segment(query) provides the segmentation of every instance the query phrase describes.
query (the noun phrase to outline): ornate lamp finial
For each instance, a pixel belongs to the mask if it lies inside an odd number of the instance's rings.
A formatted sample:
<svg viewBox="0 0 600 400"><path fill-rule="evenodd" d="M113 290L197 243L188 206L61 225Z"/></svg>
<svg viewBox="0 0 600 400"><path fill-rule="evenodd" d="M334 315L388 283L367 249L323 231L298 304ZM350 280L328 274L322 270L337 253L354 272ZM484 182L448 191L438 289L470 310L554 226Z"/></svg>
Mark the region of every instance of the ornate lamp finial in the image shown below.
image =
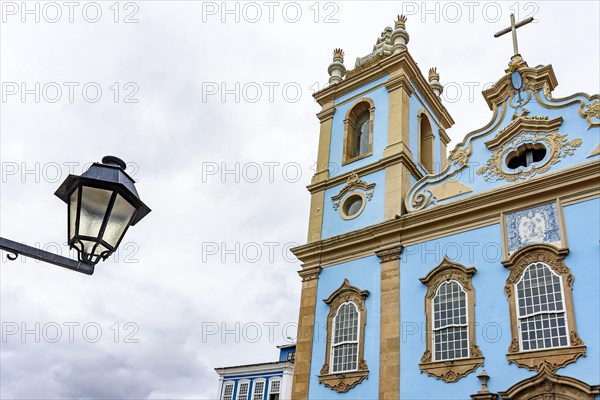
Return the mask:
<svg viewBox="0 0 600 400"><path fill-rule="evenodd" d="M333 61L328 68L328 72L330 76L329 81L330 84L336 84L341 82L346 74L346 69L344 65L344 51L340 48L336 48L333 52Z"/></svg>
<svg viewBox="0 0 600 400"><path fill-rule="evenodd" d="M439 98L443 92L443 85L440 84L439 79L439 74L436 67L432 67L434 68L430 68L428 78L430 86L434 92Z"/></svg>
<svg viewBox="0 0 600 400"><path fill-rule="evenodd" d="M407 17L403 15L398 15L397 19L395 23L395 28L392 34L392 41L393 45L392 50L393 54L397 54L404 50L406 50L406 46L409 41L409 35L405 28Z"/></svg>

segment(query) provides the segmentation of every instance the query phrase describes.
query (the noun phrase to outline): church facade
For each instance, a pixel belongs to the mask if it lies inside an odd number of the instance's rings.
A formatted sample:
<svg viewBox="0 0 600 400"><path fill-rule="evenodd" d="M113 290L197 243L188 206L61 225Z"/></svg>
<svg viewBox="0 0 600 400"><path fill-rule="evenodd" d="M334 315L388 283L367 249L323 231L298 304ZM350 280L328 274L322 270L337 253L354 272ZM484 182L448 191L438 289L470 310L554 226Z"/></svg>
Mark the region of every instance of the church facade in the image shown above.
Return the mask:
<svg viewBox="0 0 600 400"><path fill-rule="evenodd" d="M515 30L526 23L511 23L515 51L504 76L482 94L492 113L489 124L469 134L447 155L448 136L445 131L455 123L440 99L443 89L438 72L432 67L426 79L407 49L409 39L405 17L399 16L394 27L385 29L370 55L357 59L354 70L346 70L343 50L336 49L329 69L330 85L313 95L321 106L317 172L308 188L311 196L308 243L293 250L302 263L302 287L292 399L600 399L600 132L600 97L580 93L561 99L551 97L558 82L551 65L530 67L518 53Z"/></svg>

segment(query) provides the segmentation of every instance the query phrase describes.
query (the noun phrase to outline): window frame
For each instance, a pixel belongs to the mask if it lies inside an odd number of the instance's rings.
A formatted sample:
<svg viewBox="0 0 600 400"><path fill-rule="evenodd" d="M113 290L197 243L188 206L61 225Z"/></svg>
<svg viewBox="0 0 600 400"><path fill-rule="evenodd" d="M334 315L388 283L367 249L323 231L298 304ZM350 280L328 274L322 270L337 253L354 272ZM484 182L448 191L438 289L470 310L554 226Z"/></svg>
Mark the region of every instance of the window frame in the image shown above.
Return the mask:
<svg viewBox="0 0 600 400"><path fill-rule="evenodd" d="M234 381L224 381L222 385L222 389L220 399L222 400L226 400L225 395L225 391L227 387L231 387L232 388L231 397L232 398L228 400L233 400L234 398L235 390L236 386Z"/></svg>
<svg viewBox="0 0 600 400"><path fill-rule="evenodd" d="M543 243L531 245L524 247L512 254L509 259L501 263L510 271L504 290L508 298L512 339L507 354L508 361L530 370L541 371L546 369L552 372L568 364L576 361L580 357L586 355L586 347L577 332L573 305L572 294L574 278L570 270L564 263L564 259L570 251L566 248L559 249L552 245ZM536 263L542 263L548 266L550 270L561 278L562 299L565 311L565 322L568 346L555 347L543 349L527 350L522 349L517 303L516 286L529 266Z"/></svg>
<svg viewBox="0 0 600 400"><path fill-rule="evenodd" d="M344 126L343 151L342 158L342 166L364 158L371 156L373 152L374 122L375 105L372 99L365 97L358 100L351 106L346 114L343 122ZM370 118L369 127L369 139L367 151L363 154L353 155L352 152L354 141L353 135L355 130L355 125L359 116L365 111L369 111ZM358 147L360 148L360 143L357 143Z"/></svg>
<svg viewBox="0 0 600 400"><path fill-rule="evenodd" d="M332 336L330 346L330 360L334 360L334 353L335 348L345 344L357 344L357 359L355 368L346 370L337 371L333 371L334 365L334 361L331 361L329 373L332 374L337 373L335 374L357 371L358 369L360 360L358 359L359 345L360 347L361 328L360 324L361 318L361 313L357 305L354 301L350 300L340 304L337 308L336 312L332 320ZM351 304L352 304L358 316L357 321L357 337L356 341L346 341L338 343L334 343L335 339L336 325L336 319L342 307Z"/></svg>
<svg viewBox="0 0 600 400"><path fill-rule="evenodd" d="M237 382L237 387L236 400L248 400L249 395L250 393L251 381L249 380L241 380ZM240 397L240 391L241 387L243 384L247 384L247 390L245 398Z"/></svg>
<svg viewBox="0 0 600 400"><path fill-rule="evenodd" d="M426 340L425 349L419 367L423 373L424 372L431 376L446 382L454 382L474 371L483 364L484 358L481 351L476 343L475 326L475 292L472 283L472 277L477 271L475 267L467 268L444 257L441 263L420 280L427 288L425 299ZM468 357L464 357L440 360L435 360L434 333L434 300L438 293L439 289L443 284L452 281L457 282L465 294L466 319L467 323Z"/></svg>
<svg viewBox="0 0 600 400"><path fill-rule="evenodd" d="M271 395L275 394L279 394L277 395L281 396L282 383L282 379L278 377L277 377L269 379L268 385L267 398L268 399L270 399ZM274 393L272 391L273 385L275 382L279 382L279 387L278 392Z"/></svg>
<svg viewBox="0 0 600 400"><path fill-rule="evenodd" d="M543 312L541 311L533 314L522 316L521 317L519 307L516 307L516 318L519 342L519 351L522 352L551 349L570 347L570 339L568 335L566 335L567 344L563 346L560 345L541 349L532 349L524 350L522 330L521 327L522 321L537 315L548 314L561 314L565 320L565 331L569 328L566 308L566 304L564 296L564 288L562 276L556 273L550 266L543 262L538 261L527 265L523 270L519 279L514 284L513 290L518 293L518 287L519 283L524 279L524 275L530 267L536 264L541 264L549 269L551 274L559 278L560 290L561 295L562 311L549 311ZM518 305L519 298L518 294L516 295L515 301Z"/></svg>
<svg viewBox="0 0 600 400"><path fill-rule="evenodd" d="M267 382L265 378L257 378L252 381L252 388L251 392L249 392L251 396L250 399L252 400L256 400L255 398L256 394L256 388L258 383L263 383L262 391L260 397L261 398L257 400L263 400L264 399L265 391L267 388Z"/></svg>
<svg viewBox="0 0 600 400"><path fill-rule="evenodd" d="M469 297L467 292L461 283L455 279L450 279L450 280L441 282L437 287L436 292L433 297L431 303L432 327L432 361L438 362L442 362L451 361L469 358L470 354L469 343L470 345L470 338L469 325L470 321L469 308ZM441 286L446 283L451 283L449 282L454 282L458 284L461 290L465 295L466 323L467 324L454 324L445 326L442 328L435 328L435 298L438 296ZM447 329L452 327L466 327L467 331L467 350L468 354L467 357L461 357L449 359L437 360L435 356L435 337L434 332L437 330Z"/></svg>
<svg viewBox="0 0 600 400"><path fill-rule="evenodd" d="M351 285L346 278L342 285L327 298L323 300L329 308L326 325L327 327L327 338L325 352L325 362L318 377L320 383L338 392L343 393L348 391L359 384L368 377L369 372L367 364L364 358L365 329L367 312L365 304L365 299L370 295L369 291L359 289ZM332 372L333 350L333 333L335 317L339 309L342 305L350 302L354 304L358 313L358 349L357 366L356 370L346 371Z"/></svg>

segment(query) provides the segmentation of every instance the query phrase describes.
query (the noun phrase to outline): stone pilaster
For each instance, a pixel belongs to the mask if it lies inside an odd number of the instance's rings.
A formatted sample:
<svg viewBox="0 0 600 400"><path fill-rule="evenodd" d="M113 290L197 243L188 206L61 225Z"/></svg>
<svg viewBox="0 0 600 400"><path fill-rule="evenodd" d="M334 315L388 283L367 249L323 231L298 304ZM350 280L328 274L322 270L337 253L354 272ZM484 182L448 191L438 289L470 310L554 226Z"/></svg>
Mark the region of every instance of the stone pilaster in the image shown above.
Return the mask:
<svg viewBox="0 0 600 400"><path fill-rule="evenodd" d="M380 359L379 382L379 399L397 399L399 394L400 376L400 257L404 246L400 246L382 250L376 253L381 263L381 288L380 311L381 316L380 325Z"/></svg>
<svg viewBox="0 0 600 400"><path fill-rule="evenodd" d="M320 267L300 271L299 273L302 278L302 286L301 299L296 348L296 358L295 362L292 386L292 400L304 400L308 398L308 393L313 339L313 335L315 320L315 312L318 276L322 268Z"/></svg>

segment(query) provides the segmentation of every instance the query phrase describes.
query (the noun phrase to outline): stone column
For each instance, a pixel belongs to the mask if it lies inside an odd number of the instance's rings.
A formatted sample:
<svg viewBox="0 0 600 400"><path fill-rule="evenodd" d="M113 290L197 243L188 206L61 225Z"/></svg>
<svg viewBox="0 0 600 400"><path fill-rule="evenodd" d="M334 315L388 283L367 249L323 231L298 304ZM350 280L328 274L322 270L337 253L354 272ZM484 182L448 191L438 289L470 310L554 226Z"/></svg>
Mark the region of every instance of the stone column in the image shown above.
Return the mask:
<svg viewBox="0 0 600 400"><path fill-rule="evenodd" d="M400 257L404 246L399 246L382 250L376 253L380 260L381 266L380 333L380 358L379 381L379 400L398 399L400 382Z"/></svg>

